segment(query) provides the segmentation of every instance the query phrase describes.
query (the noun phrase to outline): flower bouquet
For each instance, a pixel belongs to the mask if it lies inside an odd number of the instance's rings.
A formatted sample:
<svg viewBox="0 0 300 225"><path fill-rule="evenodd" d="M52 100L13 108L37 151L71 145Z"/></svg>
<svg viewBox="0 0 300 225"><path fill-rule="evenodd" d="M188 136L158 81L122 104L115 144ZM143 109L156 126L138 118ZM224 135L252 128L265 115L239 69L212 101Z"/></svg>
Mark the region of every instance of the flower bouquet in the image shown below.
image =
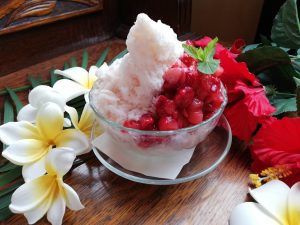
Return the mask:
<svg viewBox="0 0 300 225"><path fill-rule="evenodd" d="M162 176L152 169L164 163L157 164L157 159L163 159L163 163L170 162L177 172L170 177L169 173L164 174L166 179L175 179L185 164L189 163L196 146L204 140L217 125L223 113L229 122L233 135L248 145L253 158L251 180L253 188L249 192L258 203L243 203L234 209L230 218L230 224L299 224L299 179L299 151L300 147L299 136L300 122L296 112L300 107L300 70L298 53L300 32L296 0L287 0L275 18L272 30L272 42L263 37L261 44L246 46L244 40L237 39L230 48L226 48L215 40L207 37L197 40L188 40L183 43L177 40L176 34L160 22L149 21L143 14L132 29L127 44L128 49L121 53L108 64L104 63L108 50L104 51L96 65L87 70L87 52L84 53L82 67L78 67L73 59L71 67L65 66L64 70L54 70L51 75L51 87L31 77L32 88L28 97L28 104L23 107L14 90L7 88L5 91L12 100L18 113L14 123L13 106L9 101L5 101L4 114L4 124L0 126L0 138L4 145L0 167L0 206L1 220L12 213L23 213L31 225L47 214L47 218L51 224L61 224L66 206L73 211L83 208L76 191L63 182L63 176L71 169L72 165L83 163L75 157L91 151L92 146L111 148L112 144L118 145L117 152L128 151L130 155L128 163L122 165L124 158L118 161L115 152L104 152L122 166L135 165L131 170L158 177ZM91 131L95 137L100 137L100 142L90 141ZM144 159L151 157L156 164L146 164ZM293 112L293 118L285 116L287 112ZM16 180L21 174L25 181ZM119 79L125 73L128 79Z"/></svg>

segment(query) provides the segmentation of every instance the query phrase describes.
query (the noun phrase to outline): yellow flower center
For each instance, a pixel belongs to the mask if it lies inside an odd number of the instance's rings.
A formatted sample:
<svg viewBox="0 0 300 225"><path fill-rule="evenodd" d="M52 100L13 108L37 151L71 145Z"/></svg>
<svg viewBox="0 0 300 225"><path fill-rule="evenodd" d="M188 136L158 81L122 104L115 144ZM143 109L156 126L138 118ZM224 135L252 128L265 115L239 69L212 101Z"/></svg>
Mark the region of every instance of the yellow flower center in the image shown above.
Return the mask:
<svg viewBox="0 0 300 225"><path fill-rule="evenodd" d="M270 167L264 170L262 170L260 174L250 174L249 177L252 183L255 187L259 187L263 184L268 182L272 180L276 180L284 178L290 176L292 173L292 171L285 166L277 166L275 167Z"/></svg>

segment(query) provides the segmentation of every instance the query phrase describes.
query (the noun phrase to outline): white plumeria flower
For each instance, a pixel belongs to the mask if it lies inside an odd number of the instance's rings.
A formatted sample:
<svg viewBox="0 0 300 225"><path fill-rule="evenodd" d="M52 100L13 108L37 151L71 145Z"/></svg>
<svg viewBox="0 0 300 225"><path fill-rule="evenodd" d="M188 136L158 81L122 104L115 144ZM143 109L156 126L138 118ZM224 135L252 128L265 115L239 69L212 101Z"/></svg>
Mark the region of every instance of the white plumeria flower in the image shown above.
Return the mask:
<svg viewBox="0 0 300 225"><path fill-rule="evenodd" d="M72 148L77 155L86 153L90 150L89 146L89 142L86 136L82 132L75 129L67 129L63 130L63 121L64 119L62 110L57 104L49 102L42 106L38 112L35 125L32 124L26 121L14 122L10 122L0 126L0 139L4 144L9 145L2 153L3 157L4 157L16 165L23 165L22 173L25 180L33 179L44 174L45 172L45 157L52 148L58 148L68 147Z"/></svg>
<svg viewBox="0 0 300 225"><path fill-rule="evenodd" d="M76 192L70 186L63 182L63 177L70 169L76 156L75 152L69 148L64 148L62 149L53 149L47 156L45 161L47 174L25 183L21 186L13 193L9 207L13 213L24 214L29 224L33 224L43 217L47 212L47 220L53 225L61 225L64 214L66 205L70 210L79 210L84 208Z"/></svg>
<svg viewBox="0 0 300 225"><path fill-rule="evenodd" d="M33 123L35 123L36 116L38 111L45 103L50 102L56 103L61 109L64 113L65 109L63 108L66 106L66 102L64 98L59 92L48 86L44 85L40 85L31 90L31 91L28 96L28 98L29 104L25 105L19 112L17 116L17 120L20 121L27 121ZM66 118L64 122L65 126L67 127L71 125L70 120Z"/></svg>
<svg viewBox="0 0 300 225"><path fill-rule="evenodd" d="M74 67L64 70L65 71L60 70L56 70L54 71L55 73L66 77L70 79L63 79L59 80L54 84L53 88L62 94L65 98L67 102L79 96L84 94L84 96L87 103L88 101L88 94L97 78L95 74L98 68L95 66L91 66L89 70L89 72L84 69L80 67Z"/></svg>
<svg viewBox="0 0 300 225"><path fill-rule="evenodd" d="M251 196L259 203L250 202L246 202L241 204L234 208L231 215L230 220L230 225L300 225L300 182L296 183L291 189L284 183L278 180L273 180L256 189L249 190Z"/></svg>
<svg viewBox="0 0 300 225"><path fill-rule="evenodd" d="M96 118L95 119L95 115L88 103L86 103L83 110L81 115L80 120L77 112L76 109L75 109L71 107L66 107L66 110L70 116L72 123L76 129L77 129L83 132L87 137L88 138L90 138L91 134L91 131ZM100 135L103 131L103 130L99 124L100 123L97 123L94 131L95 131L95 135Z"/></svg>

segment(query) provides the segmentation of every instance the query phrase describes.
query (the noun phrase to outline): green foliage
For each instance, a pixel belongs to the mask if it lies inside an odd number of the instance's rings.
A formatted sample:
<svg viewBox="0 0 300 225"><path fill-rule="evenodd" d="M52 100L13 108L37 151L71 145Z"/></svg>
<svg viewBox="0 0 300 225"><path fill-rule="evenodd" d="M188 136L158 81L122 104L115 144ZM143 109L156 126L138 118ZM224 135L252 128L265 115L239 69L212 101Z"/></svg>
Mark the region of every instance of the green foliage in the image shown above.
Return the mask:
<svg viewBox="0 0 300 225"><path fill-rule="evenodd" d="M86 49L83 51L82 62L82 68L86 69L87 71L88 63L88 51Z"/></svg>
<svg viewBox="0 0 300 225"><path fill-rule="evenodd" d="M109 50L108 46L102 53L96 64L97 67L100 67L104 62L108 54Z"/></svg>
<svg viewBox="0 0 300 225"><path fill-rule="evenodd" d="M114 57L108 64L109 65L110 65L116 60L120 58L121 58L128 53L128 50L126 49L124 50Z"/></svg>
<svg viewBox="0 0 300 225"><path fill-rule="evenodd" d="M41 84L41 82L33 77L34 76L30 75L28 77L28 81L30 82L32 87L34 88L39 85Z"/></svg>
<svg viewBox="0 0 300 225"><path fill-rule="evenodd" d="M23 106L23 104L17 95L12 89L8 88L6 88L6 89L14 104L17 112L19 112Z"/></svg>
<svg viewBox="0 0 300 225"><path fill-rule="evenodd" d="M251 72L258 75L263 72L263 79L262 81L264 85L271 85L269 84L275 85L276 89L280 91L294 93L296 88L296 86L293 77L298 77L300 78L298 73L297 73L292 65L291 60L289 56L285 51L280 48L272 46L265 46L261 47L258 47L241 54L237 57L237 61L241 61L246 62L248 67ZM264 83L263 81L269 81L268 83Z"/></svg>
<svg viewBox="0 0 300 225"><path fill-rule="evenodd" d="M55 68L52 68L50 72L50 84L53 88L54 83L58 80L58 78L57 74L54 73Z"/></svg>
<svg viewBox="0 0 300 225"><path fill-rule="evenodd" d="M296 97L291 97L293 98L275 98L270 100L271 104L276 107L277 111L274 113L272 114L275 115L275 116L285 112L292 112L297 110L296 103Z"/></svg>
<svg viewBox="0 0 300 225"><path fill-rule="evenodd" d="M298 87L297 85L296 96L297 94L296 98L297 112L297 113L300 118L300 84Z"/></svg>
<svg viewBox="0 0 300 225"><path fill-rule="evenodd" d="M287 0L282 6L279 11L274 20L272 29L271 33L271 37L274 42L283 47L296 49L300 48L300 25L298 15L297 4L297 0Z"/></svg>
<svg viewBox="0 0 300 225"><path fill-rule="evenodd" d="M220 63L220 61L213 58L215 53L216 48L216 44L218 40L218 38L216 37L208 43L208 44L203 50L200 46L200 48L198 48L184 44L182 45L186 53L192 57L198 60L198 64L197 67L199 71L205 74L214 74L216 71Z"/></svg>
<svg viewBox="0 0 300 225"><path fill-rule="evenodd" d="M70 63L71 67L77 67L77 63L76 58L75 56L72 56L70 60Z"/></svg>

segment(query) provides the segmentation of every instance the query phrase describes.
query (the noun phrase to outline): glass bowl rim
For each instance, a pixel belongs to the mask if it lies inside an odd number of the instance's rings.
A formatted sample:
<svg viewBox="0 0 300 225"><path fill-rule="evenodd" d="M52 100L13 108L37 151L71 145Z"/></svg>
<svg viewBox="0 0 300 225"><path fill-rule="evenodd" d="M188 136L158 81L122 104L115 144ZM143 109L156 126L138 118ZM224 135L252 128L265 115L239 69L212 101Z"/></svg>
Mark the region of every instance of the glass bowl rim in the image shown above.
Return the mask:
<svg viewBox="0 0 300 225"><path fill-rule="evenodd" d="M192 131L200 127L205 125L221 115L225 108L228 100L226 90L222 82L223 81L220 81L222 94L223 94L224 100L222 104L218 110L208 119L200 123L193 126L188 127L175 130L167 131L154 131L142 130L131 128L126 127L118 123L112 121L106 118L99 112L98 111L93 103L91 95L92 91L93 92L95 85L93 86L91 91L89 93L89 104L92 109L96 115L98 117L108 125L115 128L130 132L134 132L141 135L142 135L163 136L168 135L178 134L182 132L185 132Z"/></svg>
<svg viewBox="0 0 300 225"><path fill-rule="evenodd" d="M232 142L232 133L231 128L228 121L224 115L221 115L220 121L222 119L225 123L228 136L227 137L227 141L226 146L222 153L208 168L201 170L201 171L191 175L174 179L166 179L140 177L136 175L130 174L127 173L112 165L103 158L99 152L100 150L92 144L92 149L96 157L102 164L106 168L117 175L134 182L151 185L173 185L187 182L195 180L208 174L217 168L217 167L225 158L228 154L230 150ZM94 124L93 126L91 136L91 141L93 137Z"/></svg>

